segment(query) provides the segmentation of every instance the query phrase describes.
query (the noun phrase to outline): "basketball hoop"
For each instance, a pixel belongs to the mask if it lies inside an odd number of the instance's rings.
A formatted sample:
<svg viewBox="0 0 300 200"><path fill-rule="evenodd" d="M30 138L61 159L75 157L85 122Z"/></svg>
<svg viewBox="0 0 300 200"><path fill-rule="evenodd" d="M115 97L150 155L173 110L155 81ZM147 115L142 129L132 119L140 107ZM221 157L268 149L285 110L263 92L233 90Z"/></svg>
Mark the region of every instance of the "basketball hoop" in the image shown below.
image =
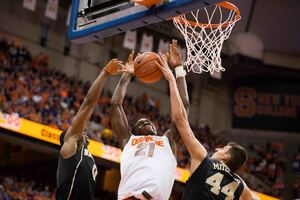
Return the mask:
<svg viewBox="0 0 300 200"><path fill-rule="evenodd" d="M199 9L195 11L175 17L173 20L174 25L178 28L184 37L186 42L187 52L187 59L185 63L187 67L188 71L193 71L194 73L209 72L212 74L215 72L224 71L226 70L221 66L221 58L220 56L223 43L229 36L236 22L241 19L240 10L234 5L226 1L218 3L213 7L208 7L203 9ZM207 18L207 23L201 23L198 21L203 19L203 17Z"/></svg>

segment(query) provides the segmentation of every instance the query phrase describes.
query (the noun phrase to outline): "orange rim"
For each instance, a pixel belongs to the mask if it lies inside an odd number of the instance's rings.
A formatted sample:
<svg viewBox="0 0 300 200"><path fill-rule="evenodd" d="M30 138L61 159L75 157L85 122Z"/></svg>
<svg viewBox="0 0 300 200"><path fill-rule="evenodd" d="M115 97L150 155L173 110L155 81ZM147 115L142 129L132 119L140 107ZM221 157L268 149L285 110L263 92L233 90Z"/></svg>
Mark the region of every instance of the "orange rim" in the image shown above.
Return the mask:
<svg viewBox="0 0 300 200"><path fill-rule="evenodd" d="M189 23L190 25L194 27L198 26L204 28L211 28L226 27L233 23L237 21L241 18L240 13L240 11L238 7L237 7L233 4L229 2L225 1L223 2L217 3L216 6L219 6L225 8L229 10L233 10L234 11L236 15L234 18L234 20L229 21L222 24L213 24L201 23L197 23L193 21L188 20L184 20L178 17L175 17L174 20L181 24Z"/></svg>

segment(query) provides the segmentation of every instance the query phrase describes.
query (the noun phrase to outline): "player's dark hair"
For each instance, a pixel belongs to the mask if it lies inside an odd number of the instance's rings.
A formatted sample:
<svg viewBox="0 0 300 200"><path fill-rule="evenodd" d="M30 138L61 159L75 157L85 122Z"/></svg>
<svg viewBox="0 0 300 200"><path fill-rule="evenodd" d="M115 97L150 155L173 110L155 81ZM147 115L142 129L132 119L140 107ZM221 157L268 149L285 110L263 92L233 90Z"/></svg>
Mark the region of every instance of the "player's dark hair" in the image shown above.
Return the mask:
<svg viewBox="0 0 300 200"><path fill-rule="evenodd" d="M228 166L230 170L234 172L240 169L240 167L244 165L248 158L248 156L247 152L243 147L238 144L234 142L230 142L226 145L231 147L230 148L228 151L231 157L227 162L226 160L226 165Z"/></svg>
<svg viewBox="0 0 300 200"><path fill-rule="evenodd" d="M60 136L60 145L62 146L64 143L64 139L66 132L67 131L63 131Z"/></svg>

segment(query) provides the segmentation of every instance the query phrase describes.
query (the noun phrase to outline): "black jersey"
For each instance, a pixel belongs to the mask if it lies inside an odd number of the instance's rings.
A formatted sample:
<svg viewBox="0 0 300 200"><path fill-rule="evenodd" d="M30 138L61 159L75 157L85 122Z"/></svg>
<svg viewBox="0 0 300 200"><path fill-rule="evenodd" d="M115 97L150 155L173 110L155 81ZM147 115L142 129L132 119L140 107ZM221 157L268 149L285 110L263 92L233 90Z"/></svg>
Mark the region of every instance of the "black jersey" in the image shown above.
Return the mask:
<svg viewBox="0 0 300 200"><path fill-rule="evenodd" d="M211 158L206 157L201 163L191 176L187 182L185 191L183 195L183 200L223 200L228 199L233 200L237 200L239 199L244 188L243 182L236 174L232 173L226 165L221 162L217 160L209 159Z"/></svg>
<svg viewBox="0 0 300 200"><path fill-rule="evenodd" d="M97 173L97 168L94 160L92 156L88 150L84 146L81 150L71 157L67 159L63 159L60 155L59 160L57 174L57 183L56 200L89 200L93 199L94 195L95 180Z"/></svg>

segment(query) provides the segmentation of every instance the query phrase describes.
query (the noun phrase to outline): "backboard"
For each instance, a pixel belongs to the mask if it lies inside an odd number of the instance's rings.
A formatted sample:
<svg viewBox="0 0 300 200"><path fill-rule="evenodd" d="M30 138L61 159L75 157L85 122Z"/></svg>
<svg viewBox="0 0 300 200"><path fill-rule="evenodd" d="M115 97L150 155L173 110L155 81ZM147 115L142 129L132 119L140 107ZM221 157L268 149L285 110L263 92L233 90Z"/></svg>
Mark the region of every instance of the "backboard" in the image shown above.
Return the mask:
<svg viewBox="0 0 300 200"><path fill-rule="evenodd" d="M68 34L69 39L76 43L84 43L96 40L101 39L144 26L168 20L174 17L200 8L210 6L222 1L220 0L173 0L165 1L161 5L148 8L141 5L126 1L127 0L72 0L71 13Z"/></svg>

